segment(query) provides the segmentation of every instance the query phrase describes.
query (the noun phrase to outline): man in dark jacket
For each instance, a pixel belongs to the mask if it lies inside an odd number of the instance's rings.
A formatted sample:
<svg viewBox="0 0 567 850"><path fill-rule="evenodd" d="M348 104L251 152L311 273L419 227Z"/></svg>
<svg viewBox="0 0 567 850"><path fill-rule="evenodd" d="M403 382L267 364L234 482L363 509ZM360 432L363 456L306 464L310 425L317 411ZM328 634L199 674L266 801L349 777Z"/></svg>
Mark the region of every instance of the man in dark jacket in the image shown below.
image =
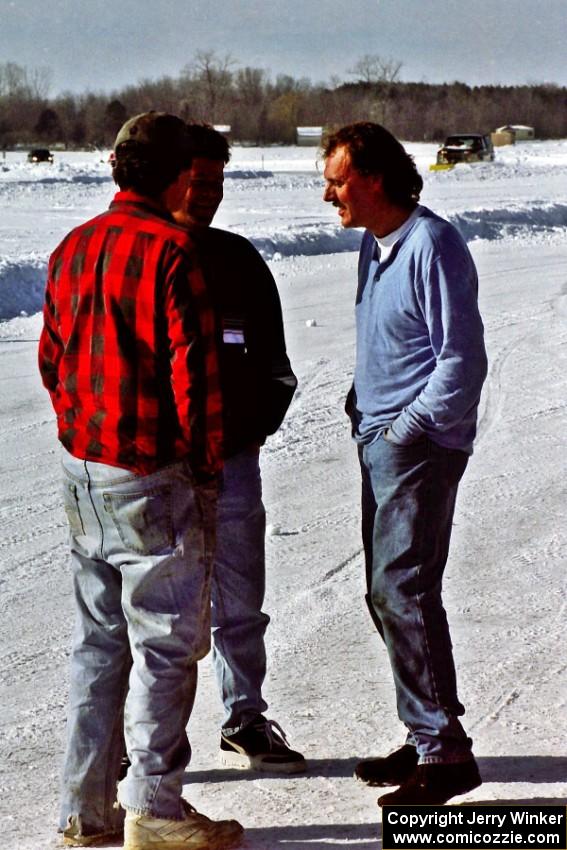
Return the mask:
<svg viewBox="0 0 567 850"><path fill-rule="evenodd" d="M213 661L225 710L221 738L221 762L228 766L289 773L305 770L304 756L290 749L280 726L263 715L268 707L261 694L266 670L264 635L269 619L261 610L265 591L265 519L259 462L260 446L279 428L298 384L287 357L280 302L276 284L265 262L247 239L231 232L209 227L223 197L224 168L230 157L227 139L208 125L189 125L192 159L189 186L181 213L174 214L178 222L188 228L195 244L208 291L216 311L220 330L219 353L224 419L224 458L223 485L219 497L216 552L212 592Z"/></svg>

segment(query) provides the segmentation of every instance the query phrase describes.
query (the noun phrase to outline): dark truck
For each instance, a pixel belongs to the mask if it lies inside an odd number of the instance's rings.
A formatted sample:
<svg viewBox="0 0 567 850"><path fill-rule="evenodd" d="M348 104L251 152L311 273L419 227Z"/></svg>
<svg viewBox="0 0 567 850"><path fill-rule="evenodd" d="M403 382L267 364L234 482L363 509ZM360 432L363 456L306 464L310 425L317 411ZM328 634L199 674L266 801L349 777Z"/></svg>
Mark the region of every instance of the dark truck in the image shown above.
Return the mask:
<svg viewBox="0 0 567 850"><path fill-rule="evenodd" d="M448 136L443 145L437 153L437 165L452 165L458 163L489 161L494 161L494 149L490 136L476 133L468 133L466 134L456 134Z"/></svg>

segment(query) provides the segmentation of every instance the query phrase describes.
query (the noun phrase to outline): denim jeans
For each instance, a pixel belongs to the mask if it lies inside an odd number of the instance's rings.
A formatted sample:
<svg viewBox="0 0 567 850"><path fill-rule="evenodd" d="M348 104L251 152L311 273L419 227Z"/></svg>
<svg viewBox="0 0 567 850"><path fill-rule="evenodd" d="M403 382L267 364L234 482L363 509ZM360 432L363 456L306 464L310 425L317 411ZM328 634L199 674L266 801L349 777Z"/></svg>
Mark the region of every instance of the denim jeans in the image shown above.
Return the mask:
<svg viewBox="0 0 567 850"><path fill-rule="evenodd" d="M212 587L212 615L213 663L224 707L223 729L229 734L237 731L257 714L262 713L267 709L261 690L266 671L266 656L264 636L270 618L261 610L265 592L265 511L263 503L258 449L250 448L226 460L223 472L223 482L219 496L217 520L217 540Z"/></svg>
<svg viewBox="0 0 567 850"><path fill-rule="evenodd" d="M425 437L410 445L393 444L382 435L359 449L362 477L362 533L366 560L368 605L375 624L386 645L395 683L398 713L409 732L407 742L416 745L420 763L457 762L471 759L471 742L458 719L465 712L457 696L456 675L446 614L441 597L443 571L447 561L457 489L469 457L464 452L444 448Z"/></svg>
<svg viewBox="0 0 567 850"><path fill-rule="evenodd" d="M131 766L117 793L123 808L156 817L181 819L182 777L191 752L185 729L193 705L197 676L197 661L207 653L210 643L210 583L214 545L216 484L196 486L185 462L177 463L144 477L122 469L77 459L63 450L64 505L69 519L76 616L72 655L66 750L62 780L61 827L71 814L79 816L85 829L102 832L116 828L124 817L114 806L124 735Z"/></svg>

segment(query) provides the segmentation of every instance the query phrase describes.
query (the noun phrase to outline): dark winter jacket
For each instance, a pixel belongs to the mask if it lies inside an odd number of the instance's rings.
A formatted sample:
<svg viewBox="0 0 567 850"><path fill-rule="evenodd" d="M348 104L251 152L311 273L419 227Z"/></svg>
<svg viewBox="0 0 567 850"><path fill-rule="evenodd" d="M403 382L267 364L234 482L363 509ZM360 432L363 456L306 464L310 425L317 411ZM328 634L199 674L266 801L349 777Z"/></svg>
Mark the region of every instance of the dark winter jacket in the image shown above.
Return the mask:
<svg viewBox="0 0 567 850"><path fill-rule="evenodd" d="M246 238L230 232L210 227L193 234L206 284L219 320L220 375L223 394L225 457L229 457L255 443L261 443L281 425L297 386L297 380L292 370L286 351L280 299L273 276L259 253Z"/></svg>

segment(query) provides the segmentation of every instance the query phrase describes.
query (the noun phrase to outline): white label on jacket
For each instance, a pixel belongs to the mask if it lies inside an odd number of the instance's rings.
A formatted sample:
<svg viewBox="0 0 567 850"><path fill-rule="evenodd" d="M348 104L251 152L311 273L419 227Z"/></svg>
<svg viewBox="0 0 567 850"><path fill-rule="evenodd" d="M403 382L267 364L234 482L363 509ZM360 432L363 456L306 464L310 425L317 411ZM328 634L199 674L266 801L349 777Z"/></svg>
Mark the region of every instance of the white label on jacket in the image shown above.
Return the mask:
<svg viewBox="0 0 567 850"><path fill-rule="evenodd" d="M244 333L242 330L226 328L223 331L223 342L229 344L235 344L244 345L245 343Z"/></svg>

